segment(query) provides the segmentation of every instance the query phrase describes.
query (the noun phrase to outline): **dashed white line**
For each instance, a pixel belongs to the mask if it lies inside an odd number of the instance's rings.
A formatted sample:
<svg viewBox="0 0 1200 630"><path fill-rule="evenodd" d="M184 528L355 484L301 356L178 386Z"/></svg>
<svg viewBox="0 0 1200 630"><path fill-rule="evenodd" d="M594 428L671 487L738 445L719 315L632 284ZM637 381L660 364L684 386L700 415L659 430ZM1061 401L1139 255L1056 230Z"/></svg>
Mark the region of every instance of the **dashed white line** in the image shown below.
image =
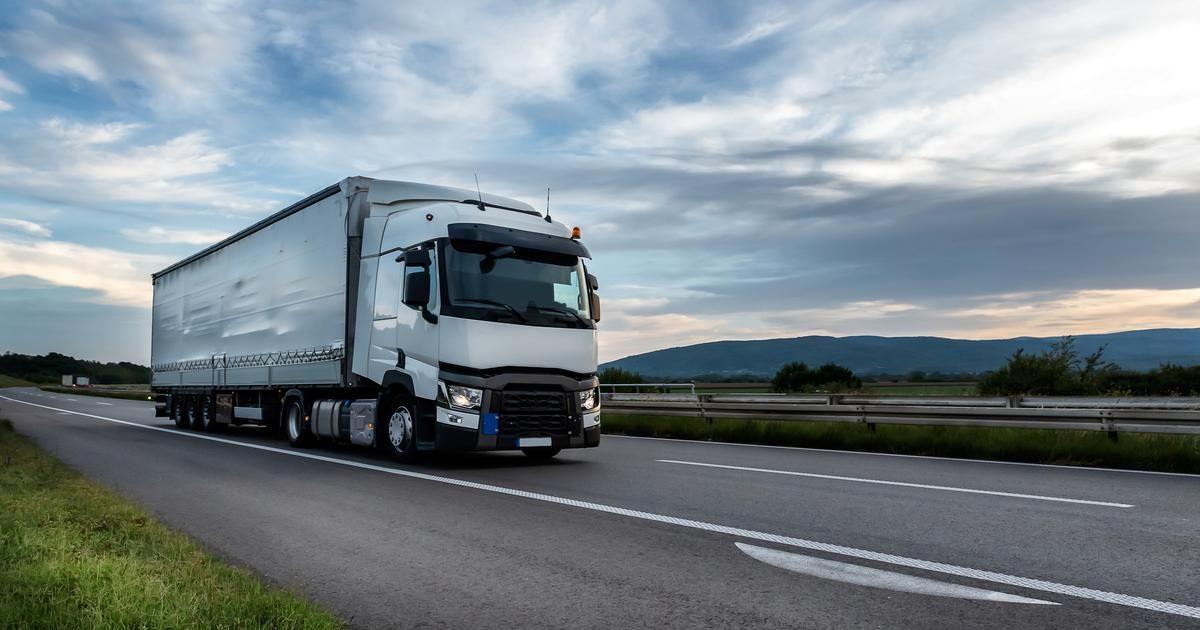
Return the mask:
<svg viewBox="0 0 1200 630"><path fill-rule="evenodd" d="M1090 505L1119 508L1131 508L1135 505L1129 504L1017 493L913 483L801 472L686 461L661 459L656 461L664 463L763 473L852 482L954 492L997 496L1046 501Z"/></svg>
<svg viewBox="0 0 1200 630"><path fill-rule="evenodd" d="M820 552L950 575L1123 606L1200 619L1200 607L1117 593L925 560L718 524L516 489L319 455L161 427L47 406L0 395L1 399L26 405L105 421L140 429L197 439L388 474L577 508L681 527L816 551Z"/></svg>
<svg viewBox="0 0 1200 630"><path fill-rule="evenodd" d="M98 401L95 403L99 405L112 406L112 403L104 402L100 402Z"/></svg>

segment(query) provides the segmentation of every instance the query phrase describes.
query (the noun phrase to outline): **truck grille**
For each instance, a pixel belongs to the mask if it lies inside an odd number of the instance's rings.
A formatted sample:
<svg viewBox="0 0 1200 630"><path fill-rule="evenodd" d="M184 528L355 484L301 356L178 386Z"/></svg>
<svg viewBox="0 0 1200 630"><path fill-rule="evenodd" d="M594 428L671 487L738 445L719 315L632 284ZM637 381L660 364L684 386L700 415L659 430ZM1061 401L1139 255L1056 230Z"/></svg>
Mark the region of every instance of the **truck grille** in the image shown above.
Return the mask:
<svg viewBox="0 0 1200 630"><path fill-rule="evenodd" d="M568 433L569 423L569 414L566 394L562 392L509 390L500 392L498 409L499 419L499 432L504 435L563 434Z"/></svg>

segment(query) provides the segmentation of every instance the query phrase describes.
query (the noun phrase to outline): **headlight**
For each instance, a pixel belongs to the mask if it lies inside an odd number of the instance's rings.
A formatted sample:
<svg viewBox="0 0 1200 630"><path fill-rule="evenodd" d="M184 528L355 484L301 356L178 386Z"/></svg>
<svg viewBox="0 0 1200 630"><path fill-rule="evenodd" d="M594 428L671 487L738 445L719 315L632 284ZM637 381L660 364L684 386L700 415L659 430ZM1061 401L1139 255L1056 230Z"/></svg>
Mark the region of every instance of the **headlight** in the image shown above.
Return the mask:
<svg viewBox="0 0 1200 630"><path fill-rule="evenodd" d="M478 410L481 406L483 394L483 390L475 388L457 385L446 385L448 400L451 407L462 409L471 409Z"/></svg>
<svg viewBox="0 0 1200 630"><path fill-rule="evenodd" d="M597 387L589 390L578 392L580 405L582 411L587 412L595 410L599 407L600 399Z"/></svg>

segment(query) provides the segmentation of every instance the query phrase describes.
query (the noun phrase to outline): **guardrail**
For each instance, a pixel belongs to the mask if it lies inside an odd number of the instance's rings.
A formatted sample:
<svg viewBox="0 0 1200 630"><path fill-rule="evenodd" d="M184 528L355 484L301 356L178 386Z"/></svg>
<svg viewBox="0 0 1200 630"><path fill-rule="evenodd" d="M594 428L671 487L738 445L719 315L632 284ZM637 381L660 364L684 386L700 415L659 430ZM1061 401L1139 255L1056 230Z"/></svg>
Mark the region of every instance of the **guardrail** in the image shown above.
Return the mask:
<svg viewBox="0 0 1200 630"><path fill-rule="evenodd" d="M1094 397L917 397L838 395L696 394L694 384L639 384L638 389L658 389L669 393L602 393L603 408L610 413L685 417L781 420L862 423L872 430L879 424L930 425L1085 430L1106 432L1113 440L1121 432L1200 434L1200 398L1168 397L1134 397L1116 398Z"/></svg>

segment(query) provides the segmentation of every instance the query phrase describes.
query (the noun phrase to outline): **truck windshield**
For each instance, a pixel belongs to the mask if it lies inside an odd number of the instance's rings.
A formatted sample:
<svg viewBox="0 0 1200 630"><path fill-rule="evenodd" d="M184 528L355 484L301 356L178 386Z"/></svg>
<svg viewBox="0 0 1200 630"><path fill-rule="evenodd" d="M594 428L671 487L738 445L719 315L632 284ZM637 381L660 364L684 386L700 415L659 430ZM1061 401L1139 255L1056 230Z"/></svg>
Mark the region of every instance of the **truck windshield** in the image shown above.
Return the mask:
<svg viewBox="0 0 1200 630"><path fill-rule="evenodd" d="M448 315L556 327L592 328L582 267L578 257L536 250L508 247L485 241L449 240L443 267L447 300L442 312Z"/></svg>

